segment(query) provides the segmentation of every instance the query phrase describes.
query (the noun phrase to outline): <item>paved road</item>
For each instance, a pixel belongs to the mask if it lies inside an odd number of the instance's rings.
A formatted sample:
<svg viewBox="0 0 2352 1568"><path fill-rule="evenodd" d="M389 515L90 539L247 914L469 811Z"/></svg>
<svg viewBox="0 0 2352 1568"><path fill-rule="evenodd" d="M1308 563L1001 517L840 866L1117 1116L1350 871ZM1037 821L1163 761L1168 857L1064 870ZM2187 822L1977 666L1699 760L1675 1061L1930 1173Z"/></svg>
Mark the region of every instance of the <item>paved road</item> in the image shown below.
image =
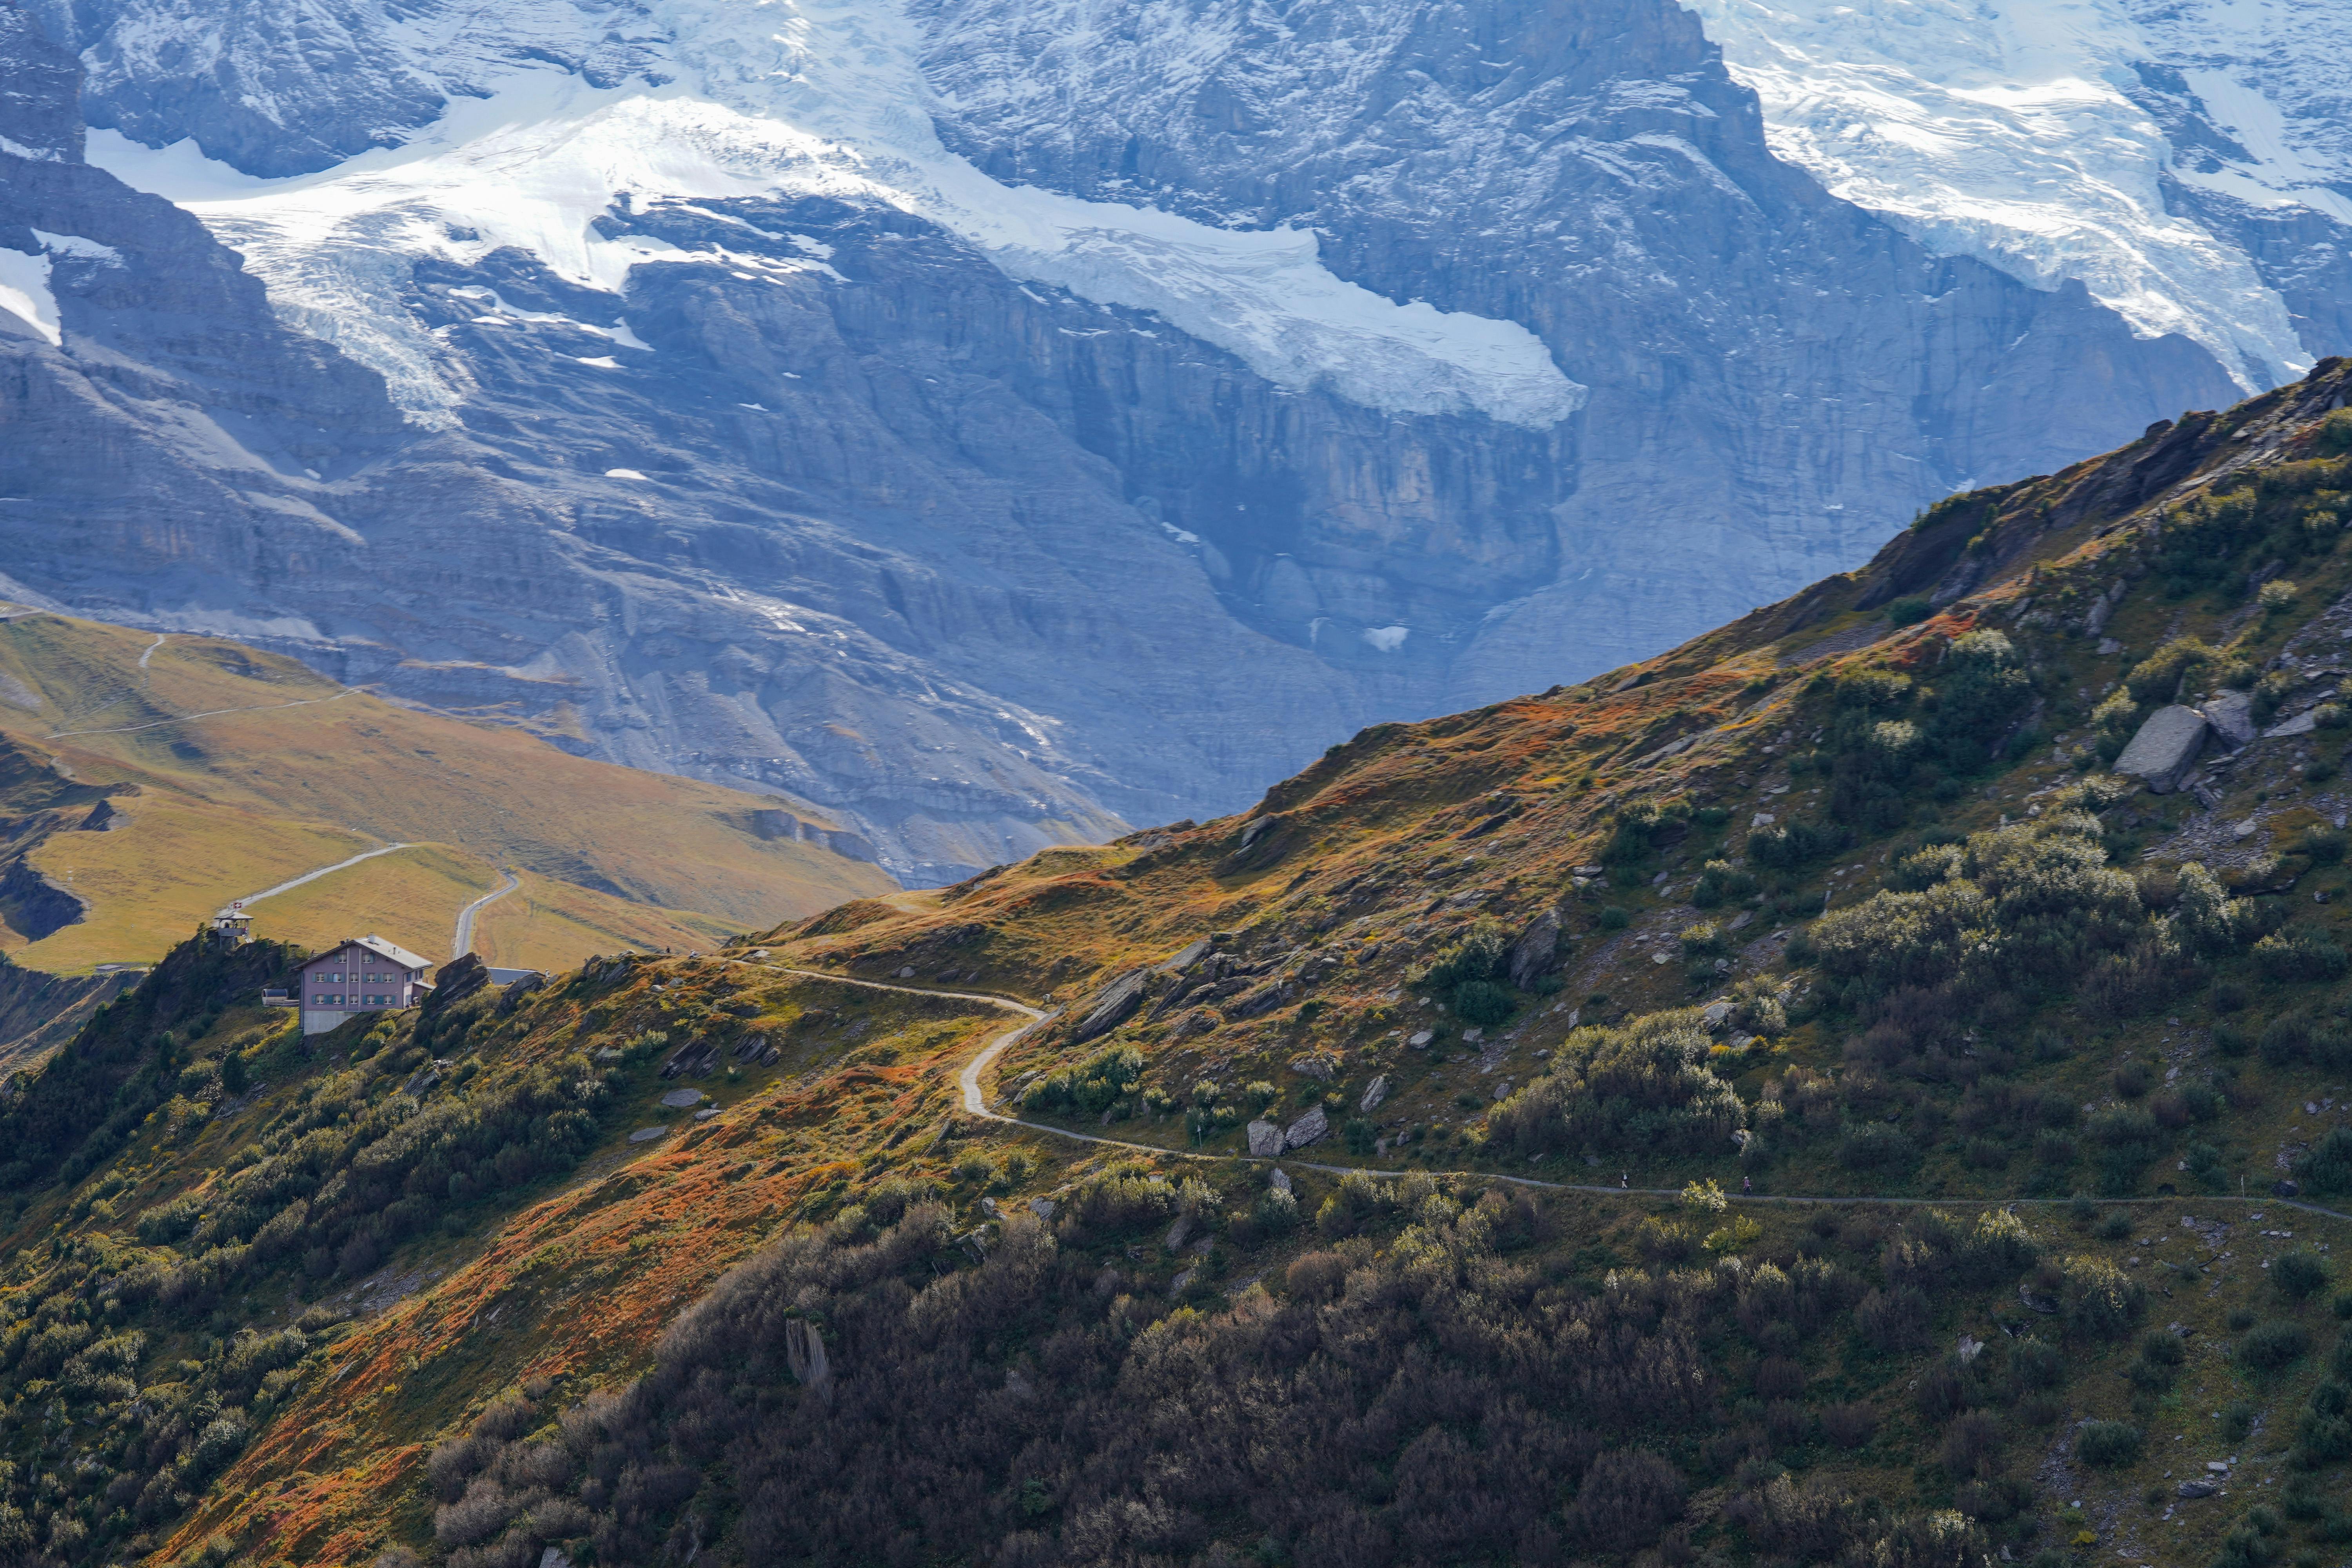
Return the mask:
<svg viewBox="0 0 2352 1568"><path fill-rule="evenodd" d="M1020 1016L1026 1021L992 1038L968 1062L958 1076L964 1111L977 1117L1094 1144L1123 1148L1160 1157L1256 1163L1258 1156L1226 1154L1209 1155L1102 1137L1003 1114L987 1106L980 1078L1010 1046L1058 1014L1045 1012L1013 999L988 994L927 989L908 984L859 979L808 969L730 959L747 966L862 988L982 1004ZM1864 1195L1810 1195L1727 1193L1734 1203L1833 1205L1969 1206L2069 1204L2072 1197L1964 1197L1909 1198ZM2101 1199L2101 1203L2158 1205L2220 1202L2285 1208L2341 1220L2352 1220L2352 1215L2299 1200L2221 1194L2188 1194L2164 1197ZM1558 1183L1491 1172L1432 1173L1474 1176L1536 1189L1601 1194L1680 1197L1679 1190ZM1277 1163L1334 1174L1361 1173L1391 1180L1406 1173L1386 1169L1332 1165L1283 1157Z"/></svg>
<svg viewBox="0 0 2352 1568"><path fill-rule="evenodd" d="M247 905L270 898L344 868L381 856L416 846L409 841L388 845L359 854L342 861L318 868L259 892L247 895L236 902Z"/></svg>
<svg viewBox="0 0 2352 1568"><path fill-rule="evenodd" d="M462 958L472 950L474 924L479 911L515 890L519 884L517 877L509 870L501 873L505 879L503 886L467 905L457 917L452 949L452 960Z"/></svg>

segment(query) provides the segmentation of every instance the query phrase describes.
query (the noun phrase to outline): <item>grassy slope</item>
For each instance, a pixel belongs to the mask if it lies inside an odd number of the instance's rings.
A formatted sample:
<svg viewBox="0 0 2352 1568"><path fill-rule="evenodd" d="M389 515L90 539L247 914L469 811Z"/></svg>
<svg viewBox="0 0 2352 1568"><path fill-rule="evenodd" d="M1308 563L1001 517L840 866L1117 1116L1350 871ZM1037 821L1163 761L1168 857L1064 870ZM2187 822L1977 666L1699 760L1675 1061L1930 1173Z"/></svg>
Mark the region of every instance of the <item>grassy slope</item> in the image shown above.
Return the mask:
<svg viewBox="0 0 2352 1568"><path fill-rule="evenodd" d="M2352 587L2352 557L2332 535L2294 566L2295 605L2250 613L2242 583L2172 595L2123 555L2148 518L2221 470L2310 452L2311 425L2346 376L2331 363L2310 384L2044 480L2007 487L1937 515L1873 563L1647 664L1572 689L1418 726L1381 726L1227 822L1155 831L1023 864L934 893L868 900L777 931L774 958L983 987L1070 1009L1003 1061L1000 1091L1105 1048L1133 1046L1142 1077L1102 1118L1071 1124L1165 1151L1147 1163L1224 1194L1198 1266L1155 1230L1066 1244L1075 1290L1097 1269L1145 1317L1184 1299L1218 1321L1265 1313L1253 1283L1288 1300L1286 1268L1305 1247L1382 1258L1413 1234L1387 1219L1313 1237L1263 1234L1244 1222L1265 1168L1234 1159L1243 1132L1229 1120L1187 1121L1193 1084L1221 1085L1225 1107L1264 1082L1280 1113L1335 1098L1345 1121L1376 1076L1388 1098L1368 1120L1386 1147L1354 1154L1332 1139L1307 1157L1353 1165L1672 1188L1710 1175L1737 1189L1729 1151L1527 1159L1488 1143L1483 1111L1588 1039L1570 1025L1620 1020L1716 996L1749 975L1787 982L1797 1020L1745 1047L1725 1041L1706 1064L1753 1104L1801 1067L1851 1089L1872 1077L1847 1058L1864 1019L1836 1005L1804 1016L1807 987L1829 988L1776 934L1850 906L1929 827L1967 832L2021 819L2078 777L2090 706L2158 643L2194 632L2260 664L2338 628L2318 614ZM729 961L661 960L580 976L527 1003L465 1048L486 1066L560 1061L580 1052L617 1075L592 1147L575 1165L476 1203L359 1277L275 1276L204 1323L158 1327L148 1365L200 1365L231 1331L280 1326L313 1298L361 1309L321 1332L256 1436L191 1513L116 1538L115 1551L187 1561L359 1562L387 1544L433 1551L425 1447L522 1386L551 1410L646 1368L660 1329L733 1262L799 1221L824 1221L888 1178L934 1184L961 1231L1129 1156L952 1113L956 1069L1002 1016L785 978L744 943ZM2352 1226L2263 1201L2282 1160L2347 1114L2344 1087L2309 1066L2219 1049L2216 1026L2337 999L2326 985L2268 981L2242 954L2150 1016L2089 1013L2063 987L2003 1019L1978 1045L2047 1028L2063 1047L1998 1074L2040 1095L2106 1109L2130 1099L2116 1072L2135 1059L2194 1076L2221 1070L2233 1091L2220 1116L2168 1141L2116 1202L2058 1200L2097 1179L2086 1162L2047 1170L2017 1138L1983 1140L1968 1161L1954 1120L1957 1083L1910 1082L1881 1105L1911 1129L1921 1156L1907 1168L1858 1173L1827 1138L1788 1137L1753 1173L1762 1192L1846 1195L1829 1214L1765 1204L1724 1245L1750 1262L1822 1255L1893 1289L1884 1242L1906 1213L1874 1197L1931 1198L1962 1219L1990 1204L2035 1194L2019 1211L2044 1254L2106 1258L2148 1284L2144 1327L2187 1330L2187 1358L2169 1388L2126 1380L2134 1339L2067 1341L2068 1378L2053 1404L1989 1406L2024 1511L2000 1528L2061 1560L2204 1563L2248 1505L2285 1489L2286 1452L2351 1284L2339 1259ZM1830 785L1790 753L1805 750L1830 695L1813 680L1868 666L1933 669L1944 646L1971 627L1999 626L2028 652L2047 734L2019 759L1919 792L1902 827L1865 831L1706 914L1726 924L1745 911L1727 971L1685 964L1677 934L1702 918L1686 901L1700 865L1742 857L1760 812L1788 820ZM1877 1349L1850 1319L1801 1343L1808 1412L1857 1403L1876 1415L1877 1435L1851 1451L1817 1436L1768 1442L1756 1344L1719 1324L1705 1344L1731 1458L1693 1435L1656 1439L1691 1477L1697 1551L1744 1556L1720 1510L1781 1465L1904 1508L1956 1500L1936 1450L1948 1433L1920 1397L1960 1337L2057 1331L2021 1305L2012 1282L1940 1289L1920 1349ZM198 1100L156 1112L131 1143L75 1184L27 1194L1 1245L13 1249L11 1309L101 1290L78 1272L142 1209L224 1183L233 1152L316 1092L381 1100L411 1068L405 1019L370 1043L354 1029L309 1055L233 1007L189 1048L247 1053L266 1088L249 1100ZM2343 936L2341 868L2290 855L2279 868L2248 864L2344 805L2315 738L2258 743L2225 775L2223 810L2201 815L2179 796L2126 801L2108 813L2109 851L2129 861L2200 858ZM1560 986L1475 1043L1407 973L1484 915L1511 931L1561 911ZM1107 1040L1074 1045L1075 1016L1101 984L1205 935L1292 988L1254 1016L1219 1005L1137 1016ZM1562 1191L1523 1264L1574 1300L1604 1291L1609 1271L1645 1265L1677 1205L1652 1194ZM753 1032L786 1042L776 1067L691 1079L720 1113L681 1135L633 1143L629 1131L684 1116L658 1107L658 1061L681 1038L732 1044ZM1629 801L1681 796L1717 816L1632 857L1621 874L1585 878ZM2275 1373L2234 1361L2242 1315L2302 1322L2316 1351ZM2078 1466L2075 1423L2128 1419L2147 1435L2143 1458L2118 1469ZM1980 578L1940 614L1909 628L1877 609L1973 560ZM2092 590L2135 583L2105 630L2121 650L2028 618L2038 605L2078 619ZM2272 1286L2267 1265L2320 1246L2336 1280L2298 1306ZM2238 1457L2230 1497L2184 1503L2169 1494L2208 1460ZM2174 1167L2193 1138L2220 1149L2224 1193L2208 1194ZM29 1456L41 1405L12 1382L8 1440ZM1335 1178L1293 1165L1312 1215ZM2303 1520L2286 1526L2294 1550L2326 1550ZM2242 1401L2252 1427L2230 1436L2221 1413Z"/></svg>
<svg viewBox="0 0 2352 1568"><path fill-rule="evenodd" d="M761 837L753 815L775 804L703 784L571 758L518 731L467 723L345 691L290 661L215 639L151 635L53 616L26 616L0 624L0 671L40 705L0 705L0 735L91 787L108 789L127 824L106 833L57 832L30 850L32 865L95 903L90 918L28 946L0 934L24 964L70 973L98 962L151 960L225 901L390 841L443 846L438 860L387 857L255 907L259 929L309 944L344 935L358 909L384 911L373 927L430 956L446 950L457 910L515 867L551 893L498 911L499 956L564 963L623 942L681 947L888 886L879 871L806 843Z"/></svg>

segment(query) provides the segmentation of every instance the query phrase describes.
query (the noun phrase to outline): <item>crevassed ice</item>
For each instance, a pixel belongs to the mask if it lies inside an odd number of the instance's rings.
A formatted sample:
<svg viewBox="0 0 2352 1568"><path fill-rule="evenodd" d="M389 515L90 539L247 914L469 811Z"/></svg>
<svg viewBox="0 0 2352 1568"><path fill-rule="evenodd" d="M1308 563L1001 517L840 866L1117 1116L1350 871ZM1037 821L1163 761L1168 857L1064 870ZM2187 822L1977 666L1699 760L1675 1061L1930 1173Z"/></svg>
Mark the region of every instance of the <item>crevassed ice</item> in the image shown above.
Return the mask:
<svg viewBox="0 0 2352 1568"><path fill-rule="evenodd" d="M2159 178L2176 160L2160 127L2131 98L2143 62L2185 67L2210 120L2231 129L2251 158L2204 182L2268 205L2290 200L2352 216L2309 151L2309 124L2289 125L2263 90L2263 60L2275 72L2279 27L2296 11L2313 34L2297 51L2319 62L2341 54L2317 35L2352 21L2350 0L1689 0L1737 78L1759 94L1773 151L1814 174L1833 194L1882 215L1938 254L1973 255L2041 288L2076 279L2145 336L2176 331L2203 345L2249 390L2301 374L2312 363L2283 302L2236 244L2166 208Z"/></svg>
<svg viewBox="0 0 2352 1568"><path fill-rule="evenodd" d="M552 68L517 69L493 84L489 98L457 100L435 125L403 147L362 154L321 174L263 182L208 162L187 144L157 152L95 132L89 155L131 183L181 202L246 254L288 319L384 373L404 406L443 416L465 395L465 369L397 304L409 257L425 252L468 261L502 244L528 249L566 278L614 290L636 265L719 258L640 238L604 240L589 226L621 197L710 199L788 191L887 201L971 240L1013 277L1054 285L1097 302L1153 311L1285 387L1318 388L1395 414L1475 414L1538 428L1580 408L1586 390L1564 374L1536 335L1515 323L1389 300L1331 274L1307 232L1225 230L1156 211L1001 185L942 147L932 126L912 27L891 0L655 0L647 7L677 79L601 89Z"/></svg>

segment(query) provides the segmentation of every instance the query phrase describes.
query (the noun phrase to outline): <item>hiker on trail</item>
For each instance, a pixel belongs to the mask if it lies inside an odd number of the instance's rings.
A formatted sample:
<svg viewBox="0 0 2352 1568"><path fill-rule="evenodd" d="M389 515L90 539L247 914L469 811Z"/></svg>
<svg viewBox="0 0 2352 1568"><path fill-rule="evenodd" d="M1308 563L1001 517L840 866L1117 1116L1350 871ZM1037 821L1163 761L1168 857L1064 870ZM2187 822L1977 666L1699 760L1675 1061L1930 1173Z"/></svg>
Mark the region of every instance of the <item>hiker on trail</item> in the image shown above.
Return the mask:
<svg viewBox="0 0 2352 1568"><path fill-rule="evenodd" d="M1621 1173L1621 1188L1624 1188L1629 1185L1628 1173Z"/></svg>
<svg viewBox="0 0 2352 1568"><path fill-rule="evenodd" d="M1742 1194L1752 1194L1752 1184L1749 1177L1743 1175L1742 1182Z"/></svg>

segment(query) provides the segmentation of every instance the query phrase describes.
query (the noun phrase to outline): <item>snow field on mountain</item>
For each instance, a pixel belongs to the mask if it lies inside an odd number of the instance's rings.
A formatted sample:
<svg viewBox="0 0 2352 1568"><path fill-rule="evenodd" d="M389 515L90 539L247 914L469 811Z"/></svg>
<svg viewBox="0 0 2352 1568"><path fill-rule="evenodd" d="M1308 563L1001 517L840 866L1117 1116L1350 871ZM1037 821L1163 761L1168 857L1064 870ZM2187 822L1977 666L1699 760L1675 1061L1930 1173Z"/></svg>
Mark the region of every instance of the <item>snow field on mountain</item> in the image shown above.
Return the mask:
<svg viewBox="0 0 2352 1568"><path fill-rule="evenodd" d="M2122 0L1691 0L1735 76L1760 96L1774 152L1812 173L1832 193L1883 216L1938 253L1975 256L2042 289L2076 279L2147 336L2176 331L2205 346L2249 391L2303 373L2311 363L2281 300L2238 246L2167 207L2159 180L2177 160L2161 127L2134 99L2141 63L2163 63L2180 38L2151 37ZM2217 66L2190 78L2211 116L2257 121L2269 110L2272 161L2210 182L2235 194L2261 188L2276 200L2289 157L2283 122L2258 89ZM2261 5L2208 5L2202 43L2226 55L2260 53ZM2335 213L2342 198L2307 193L2294 197ZM2322 0L2315 7L2352 20L2346 0Z"/></svg>
<svg viewBox="0 0 2352 1568"><path fill-rule="evenodd" d="M0 309L17 318L25 326L55 346L62 342L56 300L49 282L52 261L47 254L32 255L0 247Z"/></svg>
<svg viewBox="0 0 2352 1568"><path fill-rule="evenodd" d="M484 83L489 97L453 100L437 122L401 147L362 153L322 174L261 181L205 159L188 144L156 152L107 132L93 136L91 160L196 212L268 279L281 312L385 374L405 407L443 418L465 395L465 368L397 303L409 257L432 254L465 263L506 245L527 250L568 279L617 293L635 265L745 260L636 237L604 239L591 225L617 203L806 194L882 201L941 224L1017 278L1064 288L1087 300L1153 312L1291 389L1321 388L1397 415L1476 414L1540 429L1574 413L1584 395L1519 324L1388 300L1331 274L1305 231L1229 231L1156 211L1001 185L942 147L933 131L912 27L894 6L847 0L667 0L649 8L676 80L596 88L573 73L528 64Z"/></svg>

